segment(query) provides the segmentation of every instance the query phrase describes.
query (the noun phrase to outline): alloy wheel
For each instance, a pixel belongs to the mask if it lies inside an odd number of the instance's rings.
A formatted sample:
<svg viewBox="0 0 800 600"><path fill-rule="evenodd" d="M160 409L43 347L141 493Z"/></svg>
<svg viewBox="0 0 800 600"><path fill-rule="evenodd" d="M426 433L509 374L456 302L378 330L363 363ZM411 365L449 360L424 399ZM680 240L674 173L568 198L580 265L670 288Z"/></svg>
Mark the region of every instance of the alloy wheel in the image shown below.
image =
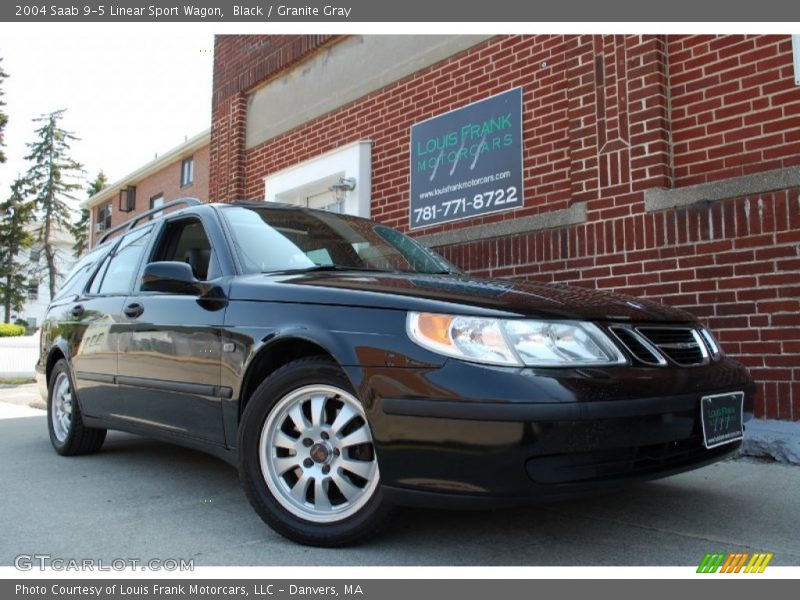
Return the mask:
<svg viewBox="0 0 800 600"><path fill-rule="evenodd" d="M72 408L73 397L69 378L66 373L58 373L53 389L51 415L51 421L54 435L59 442L64 442L70 433L73 406Z"/></svg>
<svg viewBox="0 0 800 600"><path fill-rule="evenodd" d="M360 402L351 394L337 387L328 385L308 385L290 392L278 401L266 419L260 436L259 455L261 470L268 487L280 505L295 516L317 523L330 523L340 521L354 514L368 502L377 488L379 473L370 429Z"/></svg>

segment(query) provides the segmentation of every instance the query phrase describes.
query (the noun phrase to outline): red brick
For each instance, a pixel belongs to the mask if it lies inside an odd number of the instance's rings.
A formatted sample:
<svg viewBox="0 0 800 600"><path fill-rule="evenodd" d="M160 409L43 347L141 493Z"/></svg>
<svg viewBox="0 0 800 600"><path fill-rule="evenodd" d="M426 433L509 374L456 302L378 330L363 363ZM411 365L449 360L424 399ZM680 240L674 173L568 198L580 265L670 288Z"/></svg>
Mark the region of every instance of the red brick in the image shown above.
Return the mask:
<svg viewBox="0 0 800 600"><path fill-rule="evenodd" d="M800 92L792 86L790 37L753 35L581 36L536 34L496 36L253 148L243 149L243 132L247 93L323 48L334 54L340 36L219 36L216 43L212 137L212 189L224 200L240 185L244 196L263 197L263 177L352 141L369 138L373 143L372 212L379 221L408 231L408 145L411 125L513 86L523 87L525 206L516 211L422 229L421 235L549 212L586 200L588 215L586 224L440 249L453 262L477 275L521 277L541 282L563 281L591 288L616 289L683 306L721 326L727 350L744 354L758 370L761 414L787 415L786 393L799 408L792 413L800 419L800 389L794 390L800 371L778 363L798 354L793 304L800 296L800 267L796 248L800 241L800 209L796 191L722 200L685 209L645 212L642 192L651 187L683 186L800 164ZM628 52L625 79L614 81L613 62L605 61L607 89L596 87L593 56L623 42ZM241 163L241 178L227 181L229 167ZM617 109L630 131L618 128ZM603 174L608 166L620 168L607 179ZM750 207L749 220L744 214L745 199Z"/></svg>

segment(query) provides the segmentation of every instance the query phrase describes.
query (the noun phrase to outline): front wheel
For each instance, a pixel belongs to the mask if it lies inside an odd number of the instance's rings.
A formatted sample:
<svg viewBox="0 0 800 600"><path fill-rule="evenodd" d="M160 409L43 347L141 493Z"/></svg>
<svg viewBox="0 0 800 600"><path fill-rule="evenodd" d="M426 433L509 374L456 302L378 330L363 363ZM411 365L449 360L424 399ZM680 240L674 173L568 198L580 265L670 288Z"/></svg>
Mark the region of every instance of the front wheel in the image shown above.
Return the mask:
<svg viewBox="0 0 800 600"><path fill-rule="evenodd" d="M269 376L254 393L244 413L240 429L240 477L251 503L265 522L284 536L304 544L323 546L341 546L360 542L376 533L385 520L388 510L382 499L378 463L370 428L363 408L344 374L335 363L323 357L313 357L293 361Z"/></svg>

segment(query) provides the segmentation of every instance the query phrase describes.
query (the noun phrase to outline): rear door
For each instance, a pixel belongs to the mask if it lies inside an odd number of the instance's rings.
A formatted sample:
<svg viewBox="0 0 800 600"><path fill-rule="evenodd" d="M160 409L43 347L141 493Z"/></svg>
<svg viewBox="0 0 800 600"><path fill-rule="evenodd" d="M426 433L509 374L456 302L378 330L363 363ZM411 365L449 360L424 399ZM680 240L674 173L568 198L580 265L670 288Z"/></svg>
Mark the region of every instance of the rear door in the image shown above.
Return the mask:
<svg viewBox="0 0 800 600"><path fill-rule="evenodd" d="M209 304L192 295L137 290L125 300L123 326L119 341L120 346L118 379L122 413L128 419L175 434L220 444L224 443L221 401L227 397L221 387L221 330L225 311L223 304ZM199 216L167 217L147 262L177 261L190 263L197 280L212 281L221 277L218 261L203 222Z"/></svg>
<svg viewBox="0 0 800 600"><path fill-rule="evenodd" d="M107 246L89 252L78 261L72 271L51 302L43 326L43 340L47 351L55 345L66 346L76 382L76 386L82 405L86 404L83 398L88 398L90 403L94 394L104 395L107 391L105 387L113 388L116 370L116 350L109 347L106 339L99 343L96 337L99 331L105 330L110 322L110 317L103 303L96 303L86 293L91 277L104 257L112 249Z"/></svg>

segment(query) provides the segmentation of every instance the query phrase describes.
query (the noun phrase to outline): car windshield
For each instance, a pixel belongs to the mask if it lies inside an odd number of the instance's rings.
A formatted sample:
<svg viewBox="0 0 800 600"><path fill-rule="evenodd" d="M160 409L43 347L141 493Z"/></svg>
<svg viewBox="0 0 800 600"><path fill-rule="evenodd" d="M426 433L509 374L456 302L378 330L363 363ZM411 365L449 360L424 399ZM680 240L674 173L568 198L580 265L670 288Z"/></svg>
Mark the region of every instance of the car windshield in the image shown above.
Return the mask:
<svg viewBox="0 0 800 600"><path fill-rule="evenodd" d="M458 273L457 269L446 260L417 241L395 230L368 220L328 212L296 208L228 206L221 211L229 226L239 260L245 273L329 270L356 270L425 273Z"/></svg>

